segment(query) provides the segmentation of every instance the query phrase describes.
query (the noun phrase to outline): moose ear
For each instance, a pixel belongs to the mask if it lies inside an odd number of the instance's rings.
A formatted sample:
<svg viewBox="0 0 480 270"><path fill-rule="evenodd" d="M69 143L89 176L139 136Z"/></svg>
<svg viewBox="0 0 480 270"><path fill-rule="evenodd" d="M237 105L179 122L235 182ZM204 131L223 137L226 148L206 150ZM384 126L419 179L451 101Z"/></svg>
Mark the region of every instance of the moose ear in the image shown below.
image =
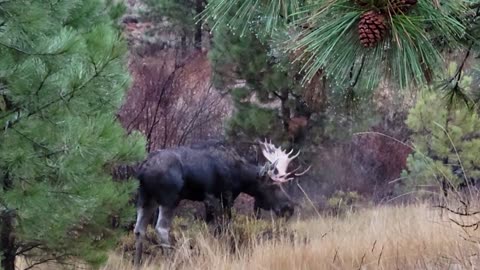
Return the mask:
<svg viewBox="0 0 480 270"><path fill-rule="evenodd" d="M258 174L259 177L264 177L267 173L269 169L269 164L268 162L262 166L259 171Z"/></svg>

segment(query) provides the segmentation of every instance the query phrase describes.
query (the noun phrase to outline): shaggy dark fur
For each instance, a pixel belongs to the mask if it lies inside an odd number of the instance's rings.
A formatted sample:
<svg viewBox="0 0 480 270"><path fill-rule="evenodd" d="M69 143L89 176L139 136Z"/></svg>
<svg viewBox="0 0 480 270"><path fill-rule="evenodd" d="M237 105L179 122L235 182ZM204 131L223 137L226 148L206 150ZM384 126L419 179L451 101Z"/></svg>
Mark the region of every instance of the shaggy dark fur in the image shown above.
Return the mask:
<svg viewBox="0 0 480 270"><path fill-rule="evenodd" d="M169 245L168 233L174 209L182 199L197 201L203 201L205 205L207 222L212 221L220 208L227 219L231 218L231 208L236 197L242 192L254 196L256 211L260 208L267 210L273 210L277 215L289 217L293 214L293 204L278 184L273 184L266 173L265 168L249 163L237 154L237 152L219 143L207 143L207 144L167 149L152 152L138 168L137 177L140 181L138 203L137 223L135 229L137 240L136 262L140 262L141 250L141 244L149 219L158 206L159 215L156 227L157 233L162 243Z"/></svg>

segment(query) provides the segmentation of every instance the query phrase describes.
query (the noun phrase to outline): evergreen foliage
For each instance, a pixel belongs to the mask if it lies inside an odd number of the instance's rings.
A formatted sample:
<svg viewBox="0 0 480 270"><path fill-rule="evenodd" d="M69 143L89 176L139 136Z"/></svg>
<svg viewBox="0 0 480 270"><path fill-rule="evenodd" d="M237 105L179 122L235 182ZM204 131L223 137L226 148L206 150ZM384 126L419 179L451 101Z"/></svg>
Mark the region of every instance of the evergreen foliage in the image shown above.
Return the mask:
<svg viewBox="0 0 480 270"><path fill-rule="evenodd" d="M152 40L152 43L155 43L155 35L162 32L170 32L175 35L180 36L181 40L180 42L182 47L187 47L192 45L197 48L201 48L202 44L202 23L197 21L196 16L200 14L203 10L205 5L205 0L146 0L145 3L148 7L142 15L143 18L153 22L153 28L146 32L146 34Z"/></svg>
<svg viewBox="0 0 480 270"><path fill-rule="evenodd" d="M251 32L244 36L235 35L226 27L216 29L213 35L212 48L209 55L214 71L214 82L217 88L229 90L235 106L236 110L230 121L228 134L238 136L242 134L249 138L276 134L282 136L283 129L279 114L278 102L277 106L269 107L268 103L279 101L279 96L283 95L285 99L291 98L288 93L295 93L299 91L294 79L285 67L286 62L271 55L271 49L265 44L265 40L260 39ZM235 86L237 80L245 81L245 85ZM295 100L291 100L286 106L293 108ZM250 102L253 95L258 103Z"/></svg>
<svg viewBox="0 0 480 270"><path fill-rule="evenodd" d="M15 213L12 219L1 219L0 224L13 223L13 231L5 231L8 226L0 226L0 234L13 236L13 253L4 246L0 249L3 253L2 266L8 269L12 254L25 256L33 263L52 261L65 262L73 258L79 258L90 264L97 265L105 260L107 250L116 239L117 233L111 226L112 218L116 217L125 223L133 218L133 209L127 205L135 182L113 182L108 166L121 162L135 162L144 156L144 140L138 133L127 136L115 116L129 82L129 75L125 66L126 45L114 23L124 8L110 1L94 0L53 0L49 1L13 0L0 2L0 215L5 218L7 213Z"/></svg>
<svg viewBox="0 0 480 270"><path fill-rule="evenodd" d="M375 116L375 108L371 95L362 93L362 91L352 92L345 92L343 88L333 85L326 80L325 84L318 83L312 87L306 87L300 83L302 76L297 73L299 66L291 63L291 59L280 52L278 48L269 43L270 37L247 32L242 36L235 33L227 26L218 26L213 33L212 46L209 54L214 72L214 82L216 87L220 89L230 89L229 93L234 101L236 110L231 119L228 134L234 137L243 136L250 139L267 136L281 140L287 140L288 127L284 123L297 116L307 116L310 122L308 141L317 143L327 139L343 139L349 137L354 131L363 129L377 120ZM308 103L308 95L314 95L316 100ZM245 81L245 85L235 86L237 80Z"/></svg>
<svg viewBox="0 0 480 270"><path fill-rule="evenodd" d="M190 33L194 30L196 22L194 18L197 14L195 12L195 4L194 0L146 0L145 2L149 8L145 15L157 21L161 21L163 17L167 17L174 24L182 27L186 31L183 33Z"/></svg>
<svg viewBox="0 0 480 270"><path fill-rule="evenodd" d="M391 0L374 0L356 1L352 0L316 1L294 0L270 1L238 0L233 1L210 0L203 16L210 19L214 29L226 25L239 34L243 35L252 30L269 35L281 33L285 38L273 42L282 47L284 52L295 55L295 59L300 63L305 74L303 82L308 82L318 71L325 71L337 86L347 86L351 83L350 72L353 69L362 71L358 88L374 89L382 79L387 78L396 83L402 88L429 83L434 74L438 74L443 59L442 50L446 47L452 49L465 47L466 43L472 42L476 38L467 34L473 20L477 15L471 15L473 1L420 1L405 12L395 13L390 11ZM387 36L373 48L364 48L360 42L358 26L362 14L372 10L382 12L386 18Z"/></svg>
<svg viewBox="0 0 480 270"><path fill-rule="evenodd" d="M411 137L415 150L407 159L407 169L402 173L405 178L401 187L402 191L420 190L441 182L445 193L447 188L457 189L477 182L480 178L480 172L478 152L480 148L480 138L477 133L480 128L480 119L478 113L465 105L463 100L457 100L452 104L445 93L423 90L415 106L409 113L406 123L413 133ZM471 88L472 76L464 76L460 84L467 90ZM450 67L451 74L458 68L453 63Z"/></svg>

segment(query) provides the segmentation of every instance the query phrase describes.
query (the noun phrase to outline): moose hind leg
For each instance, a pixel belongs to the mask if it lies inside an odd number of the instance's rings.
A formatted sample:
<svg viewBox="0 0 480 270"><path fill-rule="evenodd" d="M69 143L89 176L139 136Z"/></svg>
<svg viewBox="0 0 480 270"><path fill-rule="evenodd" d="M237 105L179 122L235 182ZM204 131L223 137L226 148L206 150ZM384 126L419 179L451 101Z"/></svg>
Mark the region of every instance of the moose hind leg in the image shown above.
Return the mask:
<svg viewBox="0 0 480 270"><path fill-rule="evenodd" d="M151 207L137 207L137 219L134 230L135 238L136 238L135 245L135 251L134 264L139 267L143 251L143 241L145 237L146 232L149 220L153 213L155 208Z"/></svg>
<svg viewBox="0 0 480 270"><path fill-rule="evenodd" d="M171 245L169 233L174 211L174 208L170 207L160 206L158 208L158 217L155 228L159 241L162 246L165 246L170 247Z"/></svg>

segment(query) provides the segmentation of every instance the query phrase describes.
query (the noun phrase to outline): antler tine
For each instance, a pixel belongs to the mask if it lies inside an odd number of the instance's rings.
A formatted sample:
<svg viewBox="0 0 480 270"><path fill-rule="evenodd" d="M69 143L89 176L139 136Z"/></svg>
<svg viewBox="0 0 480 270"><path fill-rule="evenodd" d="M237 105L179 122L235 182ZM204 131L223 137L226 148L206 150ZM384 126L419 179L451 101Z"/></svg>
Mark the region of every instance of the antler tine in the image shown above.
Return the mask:
<svg viewBox="0 0 480 270"><path fill-rule="evenodd" d="M306 170L301 173L295 174L295 176L299 176L303 175L310 170L311 166L311 164Z"/></svg>
<svg viewBox="0 0 480 270"><path fill-rule="evenodd" d="M301 168L301 166L298 166L298 167L287 174L287 176L289 176L293 174Z"/></svg>
<svg viewBox="0 0 480 270"><path fill-rule="evenodd" d="M280 181L280 179L276 181L282 183L284 183L292 180L295 178L286 178L282 179Z"/></svg>
<svg viewBox="0 0 480 270"><path fill-rule="evenodd" d="M290 161L294 159L299 156L300 152L299 150L297 153L298 154L293 155L295 156L289 157L289 159ZM293 148L292 151L293 153Z"/></svg>

